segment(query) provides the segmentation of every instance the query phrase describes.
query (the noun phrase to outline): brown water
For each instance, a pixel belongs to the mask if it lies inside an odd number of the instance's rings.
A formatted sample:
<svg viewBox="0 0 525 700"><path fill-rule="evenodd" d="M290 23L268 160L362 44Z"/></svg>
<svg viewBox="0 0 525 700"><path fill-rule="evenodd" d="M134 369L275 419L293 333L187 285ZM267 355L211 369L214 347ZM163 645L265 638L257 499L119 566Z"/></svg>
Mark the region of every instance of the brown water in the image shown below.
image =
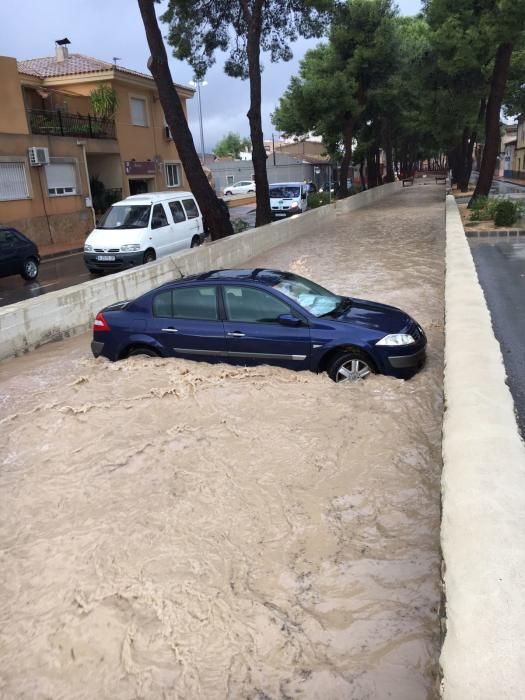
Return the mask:
<svg viewBox="0 0 525 700"><path fill-rule="evenodd" d="M325 376L268 367L242 368L172 360L135 358L114 364L90 356L88 335L66 341L0 365L0 428L3 438L0 486L0 698L197 698L410 700L435 698L439 644L439 491L442 400L444 211L441 187L407 189L378 207L338 218L337 230L294 241L251 262L298 271L339 292L402 306L428 330L429 356L427 367L409 383L377 375L355 385L336 385Z"/></svg>

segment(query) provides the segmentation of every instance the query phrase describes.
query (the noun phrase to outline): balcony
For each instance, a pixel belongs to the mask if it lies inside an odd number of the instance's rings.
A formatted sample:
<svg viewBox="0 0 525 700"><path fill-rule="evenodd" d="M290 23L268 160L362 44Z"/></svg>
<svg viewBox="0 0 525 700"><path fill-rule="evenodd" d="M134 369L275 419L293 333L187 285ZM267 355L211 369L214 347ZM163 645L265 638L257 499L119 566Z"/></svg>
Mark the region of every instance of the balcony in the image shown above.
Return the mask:
<svg viewBox="0 0 525 700"><path fill-rule="evenodd" d="M115 139L115 124L114 120L96 118L89 115L83 115L57 111L33 110L28 110L28 119L31 133L52 136L59 136L101 139Z"/></svg>

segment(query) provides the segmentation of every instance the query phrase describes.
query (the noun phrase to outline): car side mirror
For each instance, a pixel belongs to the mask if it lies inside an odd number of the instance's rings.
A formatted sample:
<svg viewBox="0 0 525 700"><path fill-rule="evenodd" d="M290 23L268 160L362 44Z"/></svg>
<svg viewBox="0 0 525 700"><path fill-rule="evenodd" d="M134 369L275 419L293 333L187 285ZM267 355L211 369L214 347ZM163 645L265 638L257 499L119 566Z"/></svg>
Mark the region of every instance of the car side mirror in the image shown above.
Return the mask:
<svg viewBox="0 0 525 700"><path fill-rule="evenodd" d="M302 320L296 317L291 314L283 314L278 317L278 322L282 325L294 327L300 326L302 324Z"/></svg>

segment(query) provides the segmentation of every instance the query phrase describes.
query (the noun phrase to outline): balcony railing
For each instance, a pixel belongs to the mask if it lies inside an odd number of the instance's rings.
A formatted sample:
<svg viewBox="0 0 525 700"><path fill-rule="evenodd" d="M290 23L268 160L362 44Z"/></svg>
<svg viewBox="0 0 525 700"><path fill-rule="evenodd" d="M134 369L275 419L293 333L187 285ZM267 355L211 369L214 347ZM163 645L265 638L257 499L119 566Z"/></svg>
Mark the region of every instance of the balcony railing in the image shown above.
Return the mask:
<svg viewBox="0 0 525 700"><path fill-rule="evenodd" d="M29 122L31 133L36 134L105 139L115 139L115 120L95 118L90 115L83 115L57 111L33 110L28 110Z"/></svg>

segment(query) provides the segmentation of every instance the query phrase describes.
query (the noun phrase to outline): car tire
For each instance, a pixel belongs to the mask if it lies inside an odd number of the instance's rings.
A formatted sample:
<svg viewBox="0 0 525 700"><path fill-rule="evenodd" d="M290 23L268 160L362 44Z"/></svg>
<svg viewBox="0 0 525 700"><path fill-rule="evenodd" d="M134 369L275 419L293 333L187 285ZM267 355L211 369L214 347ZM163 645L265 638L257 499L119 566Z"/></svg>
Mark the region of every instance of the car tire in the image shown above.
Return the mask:
<svg viewBox="0 0 525 700"><path fill-rule="evenodd" d="M26 259L23 264L23 269L21 275L24 280L31 281L35 280L37 278L39 269L39 264L36 259L31 257Z"/></svg>
<svg viewBox="0 0 525 700"><path fill-rule="evenodd" d="M255 193L255 190L254 189L250 189L249 188L248 193Z"/></svg>
<svg viewBox="0 0 525 700"><path fill-rule="evenodd" d="M199 247L201 244L201 240L199 236L194 236L191 242L191 246L189 247L193 248L191 249Z"/></svg>
<svg viewBox="0 0 525 700"><path fill-rule="evenodd" d="M370 374L376 372L369 358L364 354L356 350L337 354L328 367L327 372L330 378L336 383L343 382L352 382L364 379Z"/></svg>
<svg viewBox="0 0 525 700"><path fill-rule="evenodd" d="M225 190L224 193L225 196L231 196L232 194L232 192L228 190Z"/></svg>
<svg viewBox="0 0 525 700"><path fill-rule="evenodd" d="M130 349L127 353L127 357L138 356L155 357L159 357L158 352L152 348L147 346L135 346Z"/></svg>
<svg viewBox="0 0 525 700"><path fill-rule="evenodd" d="M156 260L156 254L154 250L150 248L150 249L146 250L143 257L143 264L146 264L152 262Z"/></svg>

